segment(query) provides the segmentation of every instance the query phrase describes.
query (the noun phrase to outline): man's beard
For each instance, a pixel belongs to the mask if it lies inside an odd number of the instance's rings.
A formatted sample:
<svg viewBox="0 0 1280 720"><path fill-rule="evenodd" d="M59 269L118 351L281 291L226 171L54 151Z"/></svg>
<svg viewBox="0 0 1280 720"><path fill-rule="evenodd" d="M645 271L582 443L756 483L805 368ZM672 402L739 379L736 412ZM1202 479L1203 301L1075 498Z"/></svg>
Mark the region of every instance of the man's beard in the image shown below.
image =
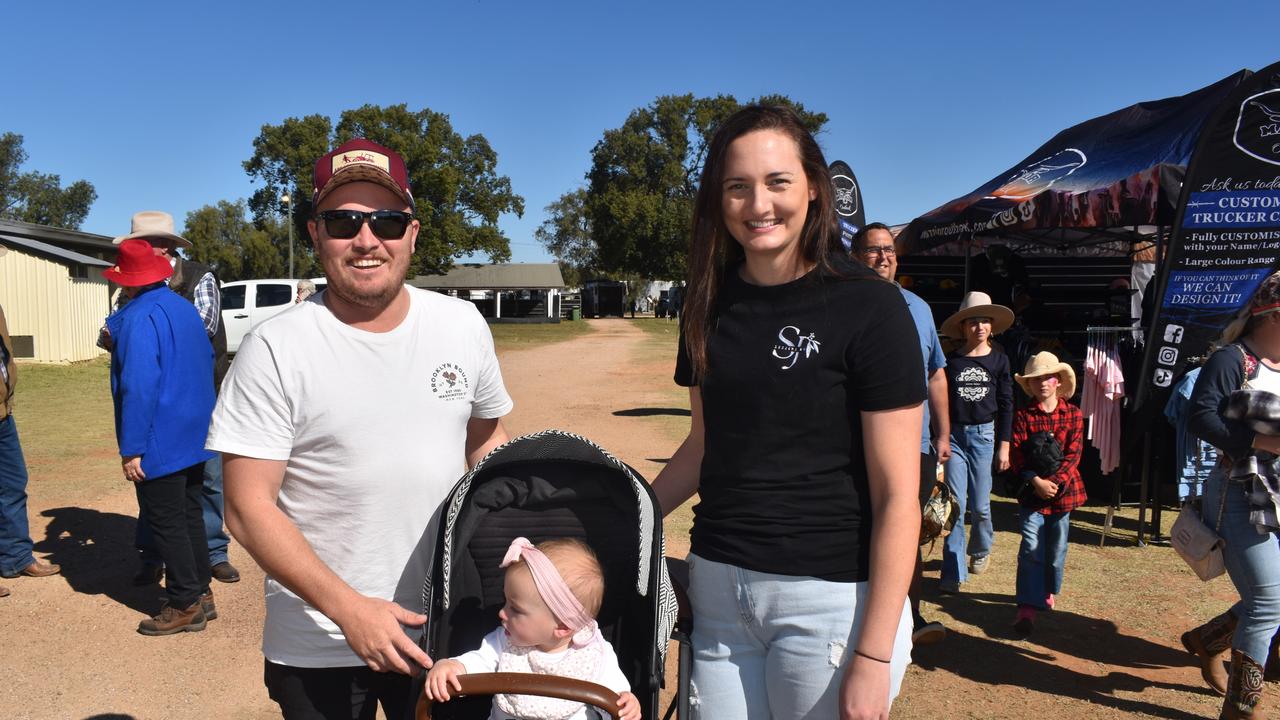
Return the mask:
<svg viewBox="0 0 1280 720"><path fill-rule="evenodd" d="M332 292L344 301L350 304L371 309L381 309L387 307L395 298L403 286L403 280L399 283L388 283L387 286L377 291L361 291L351 287L344 287L342 283L336 283L330 282L327 290Z"/></svg>

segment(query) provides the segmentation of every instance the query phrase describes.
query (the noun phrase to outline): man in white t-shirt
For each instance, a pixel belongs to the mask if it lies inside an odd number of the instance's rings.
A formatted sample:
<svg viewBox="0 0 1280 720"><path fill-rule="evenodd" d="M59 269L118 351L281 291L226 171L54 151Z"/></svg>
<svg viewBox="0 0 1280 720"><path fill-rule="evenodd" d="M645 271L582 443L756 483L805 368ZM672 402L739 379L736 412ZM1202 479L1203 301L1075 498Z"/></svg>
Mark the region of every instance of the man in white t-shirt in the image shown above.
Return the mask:
<svg viewBox="0 0 1280 720"><path fill-rule="evenodd" d="M253 328L240 347L214 413L207 446L224 454L227 527L267 573L263 644L266 688L288 718L370 717L379 701L387 717L400 717L409 703L410 676L432 663L416 642L426 617L415 612L434 548L441 502L466 469L508 438L499 419L511 410L487 325L471 303L405 286L404 280L419 229L404 163L394 151L358 138L321 157L314 169L314 218L307 225L329 283L326 290Z"/></svg>

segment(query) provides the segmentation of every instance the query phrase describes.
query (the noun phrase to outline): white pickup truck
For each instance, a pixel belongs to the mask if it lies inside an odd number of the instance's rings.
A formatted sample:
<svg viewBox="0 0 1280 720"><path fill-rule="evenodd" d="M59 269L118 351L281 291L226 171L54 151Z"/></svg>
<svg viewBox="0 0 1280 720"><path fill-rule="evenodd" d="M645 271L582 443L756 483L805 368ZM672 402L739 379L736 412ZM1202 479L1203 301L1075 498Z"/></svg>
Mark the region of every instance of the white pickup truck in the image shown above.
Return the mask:
<svg viewBox="0 0 1280 720"><path fill-rule="evenodd" d="M295 301L298 279L258 279L227 282L221 285L221 313L227 339L227 353L236 353L244 336L254 325L291 307ZM325 278L311 278L318 292L324 289L327 282Z"/></svg>

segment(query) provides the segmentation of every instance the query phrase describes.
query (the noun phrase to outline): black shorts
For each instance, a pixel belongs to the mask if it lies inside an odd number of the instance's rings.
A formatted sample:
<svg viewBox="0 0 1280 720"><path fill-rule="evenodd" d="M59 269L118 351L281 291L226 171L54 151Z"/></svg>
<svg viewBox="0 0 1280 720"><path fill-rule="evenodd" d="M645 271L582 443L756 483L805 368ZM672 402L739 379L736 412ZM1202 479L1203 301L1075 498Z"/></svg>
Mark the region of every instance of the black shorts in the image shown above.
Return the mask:
<svg viewBox="0 0 1280 720"><path fill-rule="evenodd" d="M920 501L922 512L930 497L937 478L937 456L936 452L931 450L929 453L921 453L920 458Z"/></svg>
<svg viewBox="0 0 1280 720"><path fill-rule="evenodd" d="M264 681L271 699L278 704L285 720L375 720L377 705L381 703L385 716L397 720L404 717L413 704L413 678L403 674L375 672L366 666L327 668L302 668L283 665L264 660Z"/></svg>

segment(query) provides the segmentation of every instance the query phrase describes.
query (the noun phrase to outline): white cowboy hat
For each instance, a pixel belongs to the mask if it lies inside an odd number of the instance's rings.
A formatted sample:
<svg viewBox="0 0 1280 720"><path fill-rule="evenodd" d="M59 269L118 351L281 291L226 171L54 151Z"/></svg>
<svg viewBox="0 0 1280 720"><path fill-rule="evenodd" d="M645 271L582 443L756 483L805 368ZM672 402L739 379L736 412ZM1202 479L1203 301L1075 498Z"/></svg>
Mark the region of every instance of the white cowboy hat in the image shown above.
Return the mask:
<svg viewBox="0 0 1280 720"><path fill-rule="evenodd" d="M186 239L174 233L174 223L173 218L170 214L160 211L141 211L132 216L130 233L113 239L114 244L119 245L125 240L138 238L143 239L158 238L174 240L178 245L189 249L193 247L192 243Z"/></svg>
<svg viewBox="0 0 1280 720"><path fill-rule="evenodd" d="M984 292L972 291L965 295L959 310L944 321L940 328L943 335L955 339L963 339L962 323L968 318L977 317L986 317L991 319L992 335L1002 333L1012 325L1014 318L1013 310L1005 306L992 303L990 296Z"/></svg>
<svg viewBox="0 0 1280 720"><path fill-rule="evenodd" d="M1069 398L1074 395L1076 387L1076 379L1074 371L1069 364L1060 361L1052 352L1040 352L1031 357L1027 363L1023 373L1014 375L1015 380L1029 396L1034 397L1028 381L1033 378L1056 374L1059 378L1058 397Z"/></svg>

